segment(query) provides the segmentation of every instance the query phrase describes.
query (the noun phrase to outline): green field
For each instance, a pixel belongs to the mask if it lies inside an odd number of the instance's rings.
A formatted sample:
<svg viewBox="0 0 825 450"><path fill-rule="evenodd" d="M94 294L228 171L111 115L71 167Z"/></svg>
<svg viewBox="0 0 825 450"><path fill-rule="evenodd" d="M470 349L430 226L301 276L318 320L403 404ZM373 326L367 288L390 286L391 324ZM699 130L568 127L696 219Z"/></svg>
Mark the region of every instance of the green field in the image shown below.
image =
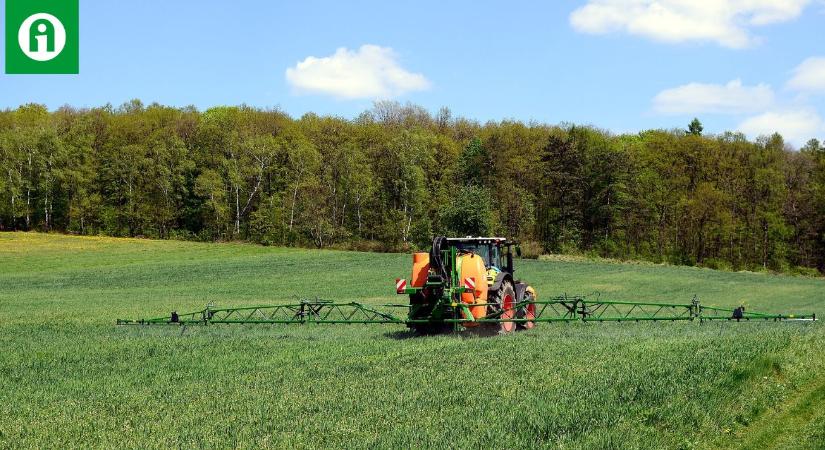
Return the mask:
<svg viewBox="0 0 825 450"><path fill-rule="evenodd" d="M685 323L543 324L531 331L489 338L456 336L412 337L399 325L256 326L166 327L117 327L115 319L161 316L175 310L201 309L208 301L220 306L286 302L302 296L370 302L399 301L393 292L394 277L409 275L410 255L283 249L241 244L212 244L13 233L0 236L0 448L33 447L391 447L721 448L825 448L825 329L818 323ZM825 312L825 280L665 266L517 260L518 275L534 284L540 295L601 293L602 298L688 302L695 293L708 306L746 306L766 312Z"/></svg>

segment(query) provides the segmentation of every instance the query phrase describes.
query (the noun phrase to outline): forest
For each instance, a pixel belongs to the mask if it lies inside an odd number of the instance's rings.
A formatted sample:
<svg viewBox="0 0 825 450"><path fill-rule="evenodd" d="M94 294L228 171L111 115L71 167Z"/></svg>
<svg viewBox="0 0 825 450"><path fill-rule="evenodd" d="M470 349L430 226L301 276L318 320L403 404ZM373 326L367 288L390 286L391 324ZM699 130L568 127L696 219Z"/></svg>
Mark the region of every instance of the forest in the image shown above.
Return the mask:
<svg viewBox="0 0 825 450"><path fill-rule="evenodd" d="M566 253L701 266L730 270L765 270L813 275L825 270L825 146L814 138L800 149L791 148L778 133L751 141L738 132L706 136L698 119L682 129L646 131L619 135L590 126L512 121L481 122L455 116L445 107L434 114L416 105L382 101L353 119L306 114L297 119L279 110L248 107L178 108L132 101L117 107L75 108L67 106L51 111L36 103L0 111L0 231L31 230L79 234L215 241L242 240L272 245L388 251L426 248L433 235L502 235L521 241L525 254Z"/></svg>

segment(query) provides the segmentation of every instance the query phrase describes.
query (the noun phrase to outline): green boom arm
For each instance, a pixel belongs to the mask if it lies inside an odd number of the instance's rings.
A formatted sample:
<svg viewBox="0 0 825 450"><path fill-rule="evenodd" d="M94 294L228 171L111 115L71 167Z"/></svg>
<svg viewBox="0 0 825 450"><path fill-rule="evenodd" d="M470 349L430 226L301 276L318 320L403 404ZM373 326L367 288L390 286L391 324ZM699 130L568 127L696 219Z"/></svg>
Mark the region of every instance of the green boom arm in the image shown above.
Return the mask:
<svg viewBox="0 0 825 450"><path fill-rule="evenodd" d="M816 314L793 315L789 314L770 314L747 311L743 308L727 309L699 305L698 298L685 304L599 300L588 300L584 297L565 295L542 301L527 300L514 304L512 310L519 311L530 305L536 311L531 319L522 317L502 318L505 311L499 310L481 318L472 319L467 313L436 319L444 323L458 324L472 322L492 323L501 322L570 322L574 321L593 322L620 321L708 321L717 320L740 321L765 321L816 320ZM356 302L342 303L320 300L303 300L299 303L229 308L215 308L210 305L202 310L185 313L172 312L169 316L137 320L117 319L117 325L198 324L305 324L309 323L326 324L342 323L359 324L403 324L432 322L434 318L403 318ZM388 304L381 307L409 308L409 305ZM462 304L456 304L457 311L463 311Z"/></svg>

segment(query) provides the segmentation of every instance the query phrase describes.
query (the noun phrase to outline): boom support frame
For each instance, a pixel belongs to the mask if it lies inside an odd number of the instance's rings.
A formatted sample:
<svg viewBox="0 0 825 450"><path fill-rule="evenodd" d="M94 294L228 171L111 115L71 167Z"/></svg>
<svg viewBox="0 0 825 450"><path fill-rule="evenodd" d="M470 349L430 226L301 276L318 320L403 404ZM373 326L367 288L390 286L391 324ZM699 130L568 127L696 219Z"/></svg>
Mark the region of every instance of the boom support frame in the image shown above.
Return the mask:
<svg viewBox="0 0 825 450"><path fill-rule="evenodd" d="M450 305L453 314L418 319L404 318L375 308L410 308L412 305L385 304L374 307L355 302L337 302L322 300L302 300L298 303L240 307L216 308L210 304L202 310L184 313L173 312L168 316L137 320L117 319L117 325L157 325L168 324L191 325L230 324L387 324L440 323L460 325L472 322L489 323L512 322L516 323L563 322L630 322L655 321L760 321L816 320L816 314L795 315L751 312L742 308L728 309L701 305L696 297L689 303L665 303L601 300L590 300L582 296L563 295L546 300L526 300L516 303L510 308L496 311L481 318L473 318L464 303L454 303ZM519 311L532 304L535 312L532 318L503 317L508 310ZM477 303L473 306L494 305Z"/></svg>

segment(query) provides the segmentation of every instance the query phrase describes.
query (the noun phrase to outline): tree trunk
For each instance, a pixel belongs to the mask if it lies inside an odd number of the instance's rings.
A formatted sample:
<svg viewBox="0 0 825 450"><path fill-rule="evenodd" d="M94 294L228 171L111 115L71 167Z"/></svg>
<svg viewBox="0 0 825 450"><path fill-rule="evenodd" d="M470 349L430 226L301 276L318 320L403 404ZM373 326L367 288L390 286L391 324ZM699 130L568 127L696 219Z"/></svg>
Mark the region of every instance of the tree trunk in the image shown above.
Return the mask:
<svg viewBox="0 0 825 450"><path fill-rule="evenodd" d="M240 218L239 194L239 187L237 184L235 187L235 199L236 213L234 230L234 234L237 235L239 234Z"/></svg>
<svg viewBox="0 0 825 450"><path fill-rule="evenodd" d="M134 226L133 219L134 215L133 200L133 190L131 180L129 180L128 185L129 194L128 207L129 216L128 219L129 233L130 237L134 237Z"/></svg>
<svg viewBox="0 0 825 450"><path fill-rule="evenodd" d="M25 218L26 228L27 232L30 228L30 217L31 195L31 185L33 181L32 166L32 154L30 150L28 153L28 166L29 168L28 173L29 177L29 182L27 188L27 193Z"/></svg>
<svg viewBox="0 0 825 450"><path fill-rule="evenodd" d="M210 189L210 202L214 211L215 215L215 225L220 228L220 217L218 213L218 209L216 206L215 198L214 195L214 191L213 193Z"/></svg>
<svg viewBox="0 0 825 450"><path fill-rule="evenodd" d="M766 221L763 221L763 242L762 255L763 269L767 269L768 249L768 225Z"/></svg>
<svg viewBox="0 0 825 450"><path fill-rule="evenodd" d="M359 195L356 200L357 215L358 221L358 227L359 237L361 236L362 226L361 205L361 196Z"/></svg>
<svg viewBox="0 0 825 450"><path fill-rule="evenodd" d="M297 180L293 192L291 209L290 216L289 229L291 232L293 228L294 218L294 213L296 205L298 188L299 186Z"/></svg>
<svg viewBox="0 0 825 450"><path fill-rule="evenodd" d="M697 245L696 260L697 264L702 264L704 257L704 250L705 244L704 233L705 221L703 220L699 222L699 227L697 239L698 240Z"/></svg>
<svg viewBox="0 0 825 450"><path fill-rule="evenodd" d="M12 194L11 197L11 203L12 223L12 227L13 231L16 231L16 218L15 203L16 199L14 194Z"/></svg>
<svg viewBox="0 0 825 450"><path fill-rule="evenodd" d="M666 214L663 209L659 211L658 232L657 246L659 258L660 261L664 260L664 242L666 233L665 232L665 226Z"/></svg>
<svg viewBox="0 0 825 450"><path fill-rule="evenodd" d="M251 202L260 187L262 181L263 167L261 169L261 175L258 176L256 184L249 196L241 213L242 215L246 214L251 205Z"/></svg>
<svg viewBox="0 0 825 450"><path fill-rule="evenodd" d="M48 194L47 192L45 195L44 204L45 226L45 230L48 231L50 227L49 205Z"/></svg>
<svg viewBox="0 0 825 450"><path fill-rule="evenodd" d="M27 191L26 207L25 218L26 230L28 231L30 228L30 214L31 192L31 188L29 187L28 186Z"/></svg>

